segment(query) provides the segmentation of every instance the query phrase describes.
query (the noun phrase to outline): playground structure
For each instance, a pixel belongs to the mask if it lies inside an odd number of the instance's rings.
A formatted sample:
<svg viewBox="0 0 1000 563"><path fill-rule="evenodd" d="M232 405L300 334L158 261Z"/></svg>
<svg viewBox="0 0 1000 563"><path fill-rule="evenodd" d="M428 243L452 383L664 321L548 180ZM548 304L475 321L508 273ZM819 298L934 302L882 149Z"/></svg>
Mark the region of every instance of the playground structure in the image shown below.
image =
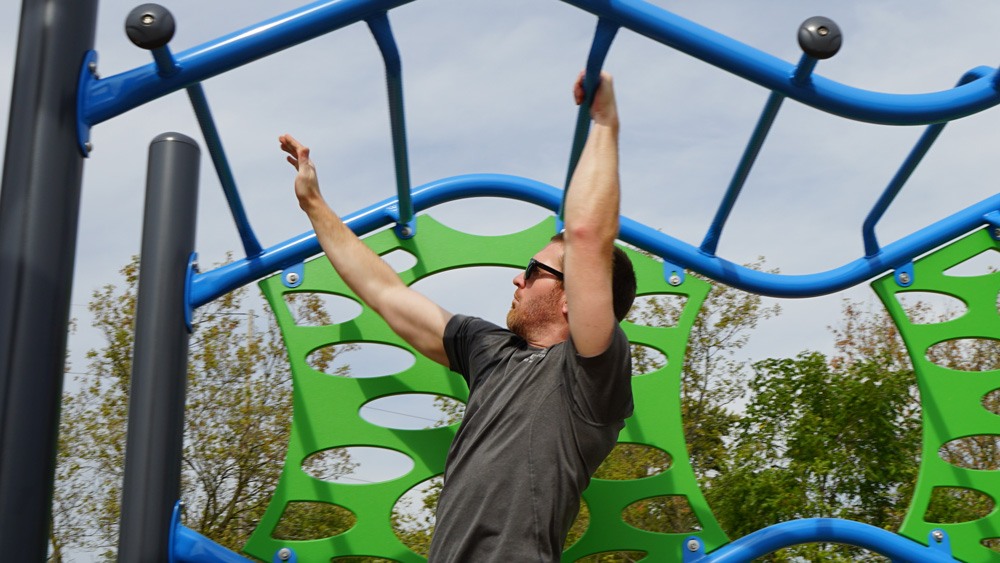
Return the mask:
<svg viewBox="0 0 1000 563"><path fill-rule="evenodd" d="M0 280L0 358L3 437L0 443L0 543L28 560L44 560L59 391L66 326L82 159L89 150L89 128L167 93L187 89L245 246L246 259L200 274L191 263L198 149L195 141L173 133L156 138L151 149L132 403L139 415L131 421L119 560L245 561L180 526L173 508L177 498L186 329L182 315L238 287L280 271L262 285L281 317L280 293L307 290L347 294L322 261L301 264L320 249L311 233L266 249L257 240L245 216L200 81L263 56L362 20L368 24L386 60L396 164L397 196L344 218L358 235L395 225L369 242L382 253L401 247L418 258L418 265L402 276L410 282L446 269L477 264L520 266L557 225L551 222L498 243L452 233L414 214L443 202L466 197L497 196L527 201L560 214L561 191L528 179L496 175L457 176L412 189L409 184L400 61L386 14L407 1L320 1L176 55L169 52L170 13L146 4L129 15L130 38L153 53L154 63L104 79L94 76L93 29L96 1L66 2L47 14L26 2L9 137L31 141L8 144L0 213L0 247L7 276ZM640 404L621 441L646 443L670 452L676 462L666 474L623 484L595 481L585 496L593 512L591 528L566 556L568 562L592 553L630 549L646 551L648 560L744 561L794 543L832 541L862 546L900 561L996 561L1000 556L979 544L1000 534L997 511L978 521L935 526L922 520L933 487L960 486L998 495L995 475L949 466L936 455L941 444L966 436L1000 433L1000 420L979 405L980 398L1000 385L985 374L969 381L925 361L925 349L950 338L1000 338L996 307L997 282L990 276L960 284L940 272L997 244L1000 226L1000 196L994 196L883 248L874 237L875 225L947 122L1000 104L996 69L981 67L966 72L955 89L929 94L901 96L861 91L812 74L818 60L834 55L840 39L835 23L822 19L807 20L799 34L806 55L794 66L639 1L566 0L599 18L587 69L589 91L619 27L625 27L773 90L727 192L699 249L623 217L620 239L664 260L637 260L641 294L674 293L689 296L679 327L665 333L628 325L629 339L682 358L686 332L708 287L683 275L686 268L747 291L786 298L828 294L892 272L874 285L905 336L917 369L925 418L921 473L911 509L899 536L849 521L809 520L775 526L731 543L714 522L684 461L678 413L651 413ZM248 550L259 558L313 559L360 555L419 562L391 536L385 512L402 491L441 471L451 429L433 430L412 441L386 442L386 432L353 423L362 403L423 384L423 392L462 397L449 376L420 358L409 371L368 382L316 379L303 362L310 350L329 342L365 340L399 344L368 311L356 320L319 332L285 327L300 401L339 402L345 420L310 420L296 412L295 429L310 428L313 442L293 436L284 482ZM865 256L838 268L811 275L784 276L748 270L715 255L719 236L785 96L846 118L876 123L930 126L866 220L863 230ZM411 474L359 496L342 485L321 485L299 475L302 458L345 441L366 441L408 453L416 462ZM328 540L284 545L268 536L286 501L319 500L345 505L359 516L356 528ZM664 494L686 495L702 526L701 532L684 536L639 532L620 521L621 509L634 500ZM910 326L893 294L916 289L956 295L970 307L966 316L935 327ZM634 380L643 397L677 395L679 361ZM586 105L580 111L569 167L572 171L588 127ZM53 12L66 28L38 33ZM44 164L30 157L41 146L49 153ZM914 258L971 233L918 262ZM45 119L54 113L76 119Z"/></svg>

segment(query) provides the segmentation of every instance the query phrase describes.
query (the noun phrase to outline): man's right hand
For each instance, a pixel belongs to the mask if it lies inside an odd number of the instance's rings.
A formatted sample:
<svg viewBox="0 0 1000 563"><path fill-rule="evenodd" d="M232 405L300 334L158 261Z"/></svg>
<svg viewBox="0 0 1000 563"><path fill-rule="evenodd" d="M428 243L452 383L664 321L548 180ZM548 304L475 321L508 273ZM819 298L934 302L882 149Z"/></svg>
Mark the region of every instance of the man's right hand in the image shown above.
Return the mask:
<svg viewBox="0 0 1000 563"><path fill-rule="evenodd" d="M301 208L308 213L322 200L315 166L309 156L309 148L303 145L290 135L286 134L279 137L281 149L288 153L287 161L296 168L297 174L294 185L296 194Z"/></svg>
<svg viewBox="0 0 1000 563"><path fill-rule="evenodd" d="M617 129L619 124L615 97L613 87L613 80L610 73L602 70L597 88L591 101L590 114L595 124L607 126ZM585 99L584 81L585 71L581 71L574 85L574 98L577 105L582 104Z"/></svg>

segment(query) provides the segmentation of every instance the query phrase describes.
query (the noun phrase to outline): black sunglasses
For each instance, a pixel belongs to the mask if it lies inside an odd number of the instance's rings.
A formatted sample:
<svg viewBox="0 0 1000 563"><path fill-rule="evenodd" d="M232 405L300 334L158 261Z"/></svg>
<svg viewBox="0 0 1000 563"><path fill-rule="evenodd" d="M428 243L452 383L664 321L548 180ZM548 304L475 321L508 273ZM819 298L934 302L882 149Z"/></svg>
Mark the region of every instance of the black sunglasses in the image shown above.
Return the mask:
<svg viewBox="0 0 1000 563"><path fill-rule="evenodd" d="M525 269L524 276L524 280L527 281L535 274L537 269L539 268L548 272L554 275L562 282L564 278L563 273L555 269L532 258Z"/></svg>

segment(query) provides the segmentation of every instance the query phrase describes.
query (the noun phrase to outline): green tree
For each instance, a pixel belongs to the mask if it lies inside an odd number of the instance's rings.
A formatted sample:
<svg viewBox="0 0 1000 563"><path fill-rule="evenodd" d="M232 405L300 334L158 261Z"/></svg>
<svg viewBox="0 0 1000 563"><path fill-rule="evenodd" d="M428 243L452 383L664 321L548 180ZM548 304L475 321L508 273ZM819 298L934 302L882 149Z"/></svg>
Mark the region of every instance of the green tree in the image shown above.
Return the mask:
<svg viewBox="0 0 1000 563"><path fill-rule="evenodd" d="M189 350L184 450L182 460L182 497L187 507L184 525L237 552L252 532L276 485L286 451L292 411L291 378L285 348L272 313L265 307L266 329L255 333L242 304L248 291L241 288L197 310ZM88 373L76 376L76 391L64 394L53 517L51 561L62 561L68 548L99 550L106 561L114 560L120 510L128 398L139 265L137 256L121 270L124 286L107 285L93 293L89 308L105 344L88 352ZM302 324L329 324L329 317L316 296L303 295L288 304L295 317ZM300 526L319 526L333 530L346 528L345 515L336 517L311 511L296 513ZM351 472L353 465L346 454L331 461L327 457L324 468L327 478ZM323 370L347 347L329 348L311 357L315 368Z"/></svg>

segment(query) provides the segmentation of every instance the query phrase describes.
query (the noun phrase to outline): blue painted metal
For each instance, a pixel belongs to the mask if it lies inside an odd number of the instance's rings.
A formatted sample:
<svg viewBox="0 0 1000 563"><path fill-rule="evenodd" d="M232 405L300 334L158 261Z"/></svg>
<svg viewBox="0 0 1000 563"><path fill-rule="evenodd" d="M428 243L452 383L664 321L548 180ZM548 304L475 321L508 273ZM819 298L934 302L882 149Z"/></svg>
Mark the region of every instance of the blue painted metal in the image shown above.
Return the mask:
<svg viewBox="0 0 1000 563"><path fill-rule="evenodd" d="M88 105L87 96L89 95L92 83L97 80L96 67L98 57L96 51L90 50L84 56L79 75L77 89L76 117L77 125L77 142L79 150L84 157L89 157L88 144L90 140L90 124L84 119L85 109Z"/></svg>
<svg viewBox="0 0 1000 563"><path fill-rule="evenodd" d="M991 75L954 89L932 93L907 95L879 93L854 88L814 75L806 86L794 80L795 67L789 63L640 0L563 0L616 24L629 29L803 103L847 118L884 124L913 125L948 121L978 112L1000 103L995 69L985 70ZM407 3L413 0L321 0L180 53L177 57L178 71L168 77L160 77L154 63L90 83L88 93L80 95L84 101L83 120L90 127L154 99L284 49Z"/></svg>
<svg viewBox="0 0 1000 563"><path fill-rule="evenodd" d="M785 97L777 92L772 92L758 121L717 212L708 230L700 248L705 253L715 255L718 243L723 228L756 159ZM817 63L816 59L804 54L791 79L800 84L807 84L812 71Z"/></svg>
<svg viewBox="0 0 1000 563"><path fill-rule="evenodd" d="M584 100L579 106L567 175L564 185L563 202L557 214L559 218L563 219L563 210L570 183L588 136L591 119L590 114L590 109L593 96L600 82L600 76L604 61L616 34L619 26L605 19L599 19L585 69L584 86Z"/></svg>
<svg viewBox="0 0 1000 563"><path fill-rule="evenodd" d="M297 288L303 283L304 277L304 262L299 262L284 269L281 274L281 280L284 286L290 288Z"/></svg>
<svg viewBox="0 0 1000 563"><path fill-rule="evenodd" d="M995 240L1000 240L1000 211L994 211L984 215L984 219L990 227L990 235Z"/></svg>
<svg viewBox="0 0 1000 563"><path fill-rule="evenodd" d="M195 276L198 272L198 254L194 252L190 254L188 261L185 285L185 300L184 315L186 327L189 334L193 332L193 312L192 299L193 281Z"/></svg>
<svg viewBox="0 0 1000 563"><path fill-rule="evenodd" d="M682 548L682 563L694 563L702 560L706 557L704 542L698 536L691 536L686 539Z"/></svg>
<svg viewBox="0 0 1000 563"><path fill-rule="evenodd" d="M293 549L286 547L284 547L277 550L272 560L272 563L297 563L297 555Z"/></svg>
<svg viewBox="0 0 1000 563"><path fill-rule="evenodd" d="M403 98L401 60L390 26L387 13L383 12L365 20L375 39L385 62L395 169L399 216L396 228L397 234L403 238L411 238L415 233L416 225L410 195L410 184Z"/></svg>
<svg viewBox="0 0 1000 563"><path fill-rule="evenodd" d="M753 533L724 546L701 558L692 559L701 563L742 563L751 561L768 553L793 545L830 542L855 546L884 555L899 563L955 563L949 551L931 541L931 547L927 547L888 531L869 525L846 520L816 518L799 520L777 524ZM685 563L689 561L685 554Z"/></svg>
<svg viewBox="0 0 1000 563"><path fill-rule="evenodd" d="M799 275L786 275L755 271L702 251L689 244L625 217L620 218L620 239L684 268L746 291L776 297L810 297L832 293L856 285L908 262L919 255L986 224L985 216L1000 209L1000 193L986 199L886 246L875 255L863 257L834 269L819 273ZM442 179L417 188L412 194L415 211L423 211L441 203L472 197L500 197L524 201L556 212L561 201L562 190L530 179L496 174L477 174ZM193 306L200 306L230 291L317 254L321 251L314 233L309 232L265 250L254 259L243 259L196 276L191 297ZM393 223L395 199L388 199L344 217L345 222L356 234L363 235Z"/></svg>
<svg viewBox="0 0 1000 563"><path fill-rule="evenodd" d="M909 262L895 269L894 274L894 278L897 284L902 287L909 287L914 282L914 266L913 262Z"/></svg>
<svg viewBox="0 0 1000 563"><path fill-rule="evenodd" d="M682 285L685 280L685 269L665 260L663 264L664 274L664 279L672 286L676 287Z"/></svg>
<svg viewBox="0 0 1000 563"><path fill-rule="evenodd" d="M196 532L184 526L177 524L171 533L172 538L170 553L170 563L253 563L252 560L239 555Z"/></svg>
<svg viewBox="0 0 1000 563"><path fill-rule="evenodd" d="M874 230L877 223L903 186L942 131L946 123L929 125L918 141L871 210L863 223L862 234L866 256L873 256L880 250ZM968 72L958 81L958 86L989 76L984 67L979 67Z"/></svg>

